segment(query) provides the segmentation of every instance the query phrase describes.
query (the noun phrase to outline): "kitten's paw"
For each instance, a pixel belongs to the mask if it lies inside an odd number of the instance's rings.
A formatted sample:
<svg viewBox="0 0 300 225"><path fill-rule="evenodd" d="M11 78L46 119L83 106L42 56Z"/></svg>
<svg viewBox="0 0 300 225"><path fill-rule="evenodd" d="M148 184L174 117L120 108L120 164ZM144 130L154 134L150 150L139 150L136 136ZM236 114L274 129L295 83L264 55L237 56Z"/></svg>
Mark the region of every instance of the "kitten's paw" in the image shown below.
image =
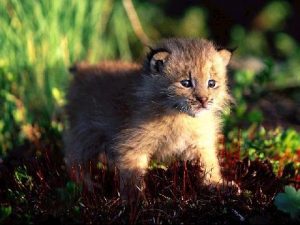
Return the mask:
<svg viewBox="0 0 300 225"><path fill-rule="evenodd" d="M241 189L240 188L234 181L229 181L223 180L220 182L212 182L207 184L208 188L212 191L218 191L224 193L233 192L239 195L241 193Z"/></svg>
<svg viewBox="0 0 300 225"><path fill-rule="evenodd" d="M242 193L241 192L241 190L238 184L234 181L223 181L223 189L226 190L230 190L234 191L238 194Z"/></svg>
<svg viewBox="0 0 300 225"><path fill-rule="evenodd" d="M205 185L215 186L216 187L222 184L223 183L223 179L222 178L219 174L213 175L209 174L205 174L204 180L203 181Z"/></svg>

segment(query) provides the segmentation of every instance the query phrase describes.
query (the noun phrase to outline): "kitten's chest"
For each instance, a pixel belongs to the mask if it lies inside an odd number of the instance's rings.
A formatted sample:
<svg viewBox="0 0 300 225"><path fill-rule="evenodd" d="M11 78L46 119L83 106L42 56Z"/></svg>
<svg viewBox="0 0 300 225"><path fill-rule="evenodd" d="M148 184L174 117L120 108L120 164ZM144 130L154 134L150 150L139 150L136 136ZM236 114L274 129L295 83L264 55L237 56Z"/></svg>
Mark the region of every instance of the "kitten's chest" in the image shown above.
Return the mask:
<svg viewBox="0 0 300 225"><path fill-rule="evenodd" d="M174 119L169 123L165 131L164 138L161 139L161 144L159 150L160 154L167 155L179 155L190 149L203 148L211 142L213 142L216 130L215 124L211 117L207 116L202 118L195 118L183 116Z"/></svg>

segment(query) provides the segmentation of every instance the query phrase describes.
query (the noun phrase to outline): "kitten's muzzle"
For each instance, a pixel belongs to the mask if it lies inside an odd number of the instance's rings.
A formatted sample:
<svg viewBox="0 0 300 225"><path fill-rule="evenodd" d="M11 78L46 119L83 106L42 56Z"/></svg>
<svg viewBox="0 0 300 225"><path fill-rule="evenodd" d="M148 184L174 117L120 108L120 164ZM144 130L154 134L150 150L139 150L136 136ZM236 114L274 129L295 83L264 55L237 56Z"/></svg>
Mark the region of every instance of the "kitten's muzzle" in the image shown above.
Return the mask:
<svg viewBox="0 0 300 225"><path fill-rule="evenodd" d="M206 96L202 97L196 96L197 104L198 105L203 108L206 108L208 104L208 97L204 97Z"/></svg>

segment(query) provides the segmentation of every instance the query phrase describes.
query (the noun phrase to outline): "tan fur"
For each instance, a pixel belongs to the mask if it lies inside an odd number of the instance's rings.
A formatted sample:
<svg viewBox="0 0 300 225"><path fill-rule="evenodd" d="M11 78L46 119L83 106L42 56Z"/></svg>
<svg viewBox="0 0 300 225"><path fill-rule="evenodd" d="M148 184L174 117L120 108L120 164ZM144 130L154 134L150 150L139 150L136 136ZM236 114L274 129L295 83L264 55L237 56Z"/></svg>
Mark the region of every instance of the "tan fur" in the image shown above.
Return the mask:
<svg viewBox="0 0 300 225"><path fill-rule="evenodd" d="M95 65L78 64L75 68L75 76L69 90L67 111L69 116L70 125L66 140L66 159L68 166L81 165L105 152L112 161L119 167L123 184L127 183L129 178L136 184L141 184L141 179L147 168L151 159L156 158L162 160L175 156L187 160L200 159L207 171L206 183L217 183L221 181L220 168L217 157L217 137L221 127L220 113L228 104L230 100L227 88L226 66L229 60L231 53L226 50L217 50L211 42L201 39L169 39L161 42L151 51L145 61L143 68L137 65L120 62L106 62ZM181 81L187 79L194 80L193 88L182 87ZM217 80L217 88L208 88L207 84L210 79Z"/></svg>

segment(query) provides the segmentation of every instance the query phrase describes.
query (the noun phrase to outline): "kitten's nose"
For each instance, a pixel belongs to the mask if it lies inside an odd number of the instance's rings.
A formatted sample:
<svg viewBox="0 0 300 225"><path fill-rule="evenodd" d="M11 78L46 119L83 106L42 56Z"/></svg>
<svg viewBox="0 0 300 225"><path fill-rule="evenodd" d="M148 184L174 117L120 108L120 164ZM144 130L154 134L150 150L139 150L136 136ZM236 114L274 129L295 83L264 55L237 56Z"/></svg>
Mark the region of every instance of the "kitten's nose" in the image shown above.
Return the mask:
<svg viewBox="0 0 300 225"><path fill-rule="evenodd" d="M208 101L208 97L205 96L203 97L196 96L196 99L200 102L203 107L206 107Z"/></svg>

